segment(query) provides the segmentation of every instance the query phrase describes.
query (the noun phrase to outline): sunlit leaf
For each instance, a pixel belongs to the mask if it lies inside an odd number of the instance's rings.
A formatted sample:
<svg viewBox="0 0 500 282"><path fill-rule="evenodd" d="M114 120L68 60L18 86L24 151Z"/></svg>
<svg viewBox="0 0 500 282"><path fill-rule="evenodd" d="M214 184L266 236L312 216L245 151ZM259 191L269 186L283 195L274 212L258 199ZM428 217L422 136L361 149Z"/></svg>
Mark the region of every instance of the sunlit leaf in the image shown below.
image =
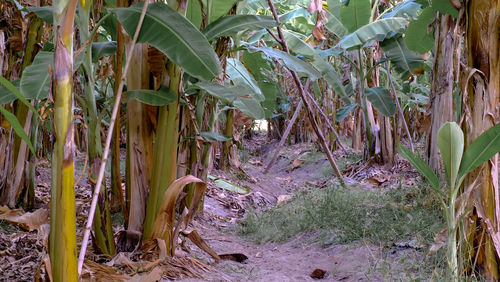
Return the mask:
<svg viewBox="0 0 500 282"><path fill-rule="evenodd" d="M272 28L278 25L277 24L273 17L268 16L250 15L229 15L220 18L206 27L203 32L208 40L216 39L222 36L230 36L235 34L241 31L248 30L259 30L265 28Z"/></svg>
<svg viewBox="0 0 500 282"><path fill-rule="evenodd" d="M212 47L204 36L191 22L167 5L162 2L157 2L149 4L137 43L147 43L155 47L162 52L170 59L191 75L197 78L205 80L209 80L217 76L221 71L219 60ZM129 35L133 37L142 9L143 3L141 2L127 8L118 8L111 10L116 14L118 19L122 24Z"/></svg>
<svg viewBox="0 0 500 282"><path fill-rule="evenodd" d="M445 167L449 183L451 187L455 187L455 183L460 166L462 158L464 147L464 136L462 131L458 125L454 122L446 122L440 129L438 133L437 142Z"/></svg>

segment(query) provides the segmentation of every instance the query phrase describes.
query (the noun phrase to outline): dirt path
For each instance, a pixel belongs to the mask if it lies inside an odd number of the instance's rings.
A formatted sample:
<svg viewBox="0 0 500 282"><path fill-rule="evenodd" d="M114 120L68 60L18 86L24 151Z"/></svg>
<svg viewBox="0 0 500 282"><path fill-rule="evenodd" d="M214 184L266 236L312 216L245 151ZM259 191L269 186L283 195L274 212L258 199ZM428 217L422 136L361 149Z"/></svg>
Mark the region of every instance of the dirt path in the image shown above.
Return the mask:
<svg viewBox="0 0 500 282"><path fill-rule="evenodd" d="M396 252L361 242L347 245L335 245L325 248L312 245L309 239L315 234L305 234L281 244L275 243L255 244L237 235L235 229L238 221L245 217L245 212L250 208L262 210L275 206L279 198L290 195L308 185L324 186L333 179L324 173L328 170L328 162L322 154L317 152L309 145L300 144L286 148L268 175L262 173L270 155L265 148L253 148L254 152L262 154L262 158L257 155L249 158L242 168L249 176L246 180L238 180L234 175L213 171L216 175L237 184L250 187L250 195L238 195L211 185L205 203L205 213L195 221L193 226L218 254L233 253L244 253L249 259L243 263L223 261L215 266L215 272L205 274L205 281L313 281L310 275L317 268L327 271L325 281L377 281L402 279L393 265L401 258L401 252L414 252L414 250L403 250ZM214 262L196 246L187 244L191 255L205 262ZM296 158L305 159L304 164L291 172L286 172ZM186 279L182 281L202 281L200 280Z"/></svg>

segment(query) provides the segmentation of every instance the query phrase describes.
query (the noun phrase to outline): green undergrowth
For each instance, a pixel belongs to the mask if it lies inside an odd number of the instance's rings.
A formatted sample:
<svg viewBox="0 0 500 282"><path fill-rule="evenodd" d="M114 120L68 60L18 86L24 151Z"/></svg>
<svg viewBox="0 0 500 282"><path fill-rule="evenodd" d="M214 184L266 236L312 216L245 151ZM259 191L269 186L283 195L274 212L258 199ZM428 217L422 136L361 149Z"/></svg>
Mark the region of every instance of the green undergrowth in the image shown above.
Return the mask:
<svg viewBox="0 0 500 282"><path fill-rule="evenodd" d="M333 186L319 190L309 190L297 192L290 200L262 213L250 212L239 228L240 234L257 243L272 242L282 242L301 233L315 231L315 241L321 245L344 244L359 240L363 240L379 245L390 246L401 240L415 240L420 244L430 244L435 234L441 230L444 224L438 205L426 189L418 188L396 188L384 192L365 189L361 187L352 187L348 189Z"/></svg>

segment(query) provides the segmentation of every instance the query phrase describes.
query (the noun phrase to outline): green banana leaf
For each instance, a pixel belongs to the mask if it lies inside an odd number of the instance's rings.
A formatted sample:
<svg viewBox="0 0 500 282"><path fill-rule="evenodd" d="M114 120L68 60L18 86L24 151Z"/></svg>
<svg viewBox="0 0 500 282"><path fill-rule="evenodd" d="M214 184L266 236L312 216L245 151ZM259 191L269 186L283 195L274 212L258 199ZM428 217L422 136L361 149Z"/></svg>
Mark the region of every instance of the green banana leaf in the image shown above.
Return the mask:
<svg viewBox="0 0 500 282"><path fill-rule="evenodd" d="M0 105L3 105L11 102L16 100L17 98L8 88L2 85L0 87ZM16 80L11 81L12 85L17 89L19 90L20 79L16 79Z"/></svg>
<svg viewBox="0 0 500 282"><path fill-rule="evenodd" d="M370 88L365 88L365 95L368 101L370 101L375 108L382 114L387 117L391 117L395 114L396 110L396 106L393 100L391 92L387 89L382 87L374 87Z"/></svg>
<svg viewBox="0 0 500 282"><path fill-rule="evenodd" d="M401 17L402 17L413 20L418 18L418 15L422 7L422 5L418 3L414 0L407 0L401 2L389 12L383 15L382 18Z"/></svg>
<svg viewBox="0 0 500 282"><path fill-rule="evenodd" d="M305 18L310 16L311 15L306 9L302 8L297 8L293 10L285 13L279 16L279 19L280 23L285 23L293 19L298 17L302 17Z"/></svg>
<svg viewBox="0 0 500 282"><path fill-rule="evenodd" d="M437 140L438 145L441 155L443 159L448 180L451 187L455 187L457 176L460 166L462 160L462 156L464 149L464 136L462 131L458 125L454 122L446 122L440 129L438 133Z"/></svg>
<svg viewBox="0 0 500 282"><path fill-rule="evenodd" d="M310 79L314 81L321 77L321 73L308 63L297 58L283 51L267 47L253 47L250 49L261 51L265 53L269 57L270 57L282 60L285 66L290 69L297 72L306 74Z"/></svg>
<svg viewBox="0 0 500 282"><path fill-rule="evenodd" d="M350 112L354 110L358 105L359 104L353 103L355 104L348 105L341 108L337 111L336 116L336 122L340 122L344 120Z"/></svg>
<svg viewBox="0 0 500 282"><path fill-rule="evenodd" d="M235 4L236 0L207 0L207 8L208 14L209 24L213 22L223 15L226 15L233 6Z"/></svg>
<svg viewBox="0 0 500 282"><path fill-rule="evenodd" d="M405 42L408 48L413 51L424 54L431 50L434 46L434 36L432 30L428 33L428 25L434 20L435 16L435 11L430 7L423 9L422 13L419 15L418 19L411 21L405 33Z"/></svg>
<svg viewBox="0 0 500 282"><path fill-rule="evenodd" d="M428 180L431 185L432 189L441 195L442 193L439 183L439 179L429 166L420 158L406 148L401 144L399 144L399 148L401 156L407 160Z"/></svg>
<svg viewBox="0 0 500 282"><path fill-rule="evenodd" d="M143 89L139 90L130 90L126 92L126 101L129 101L131 99L136 99L141 102L147 104L156 106L160 106L167 105L173 102L177 99L177 94L172 91L169 87L165 86L161 86L159 90L147 90Z"/></svg>
<svg viewBox="0 0 500 282"><path fill-rule="evenodd" d="M498 152L500 152L500 124L497 124L486 131L477 138L467 149L463 156L461 165L458 174L458 178L461 179L466 175L491 158Z"/></svg>
<svg viewBox="0 0 500 282"><path fill-rule="evenodd" d="M209 80L219 75L221 68L218 58L212 47L204 36L191 22L167 5L161 2L156 2L149 4L147 11L138 40L139 43L147 43L155 47L165 54L167 57L189 74L201 80ZM141 2L127 8L117 8L112 10L124 28L131 37L134 35L141 12L143 3Z"/></svg>
<svg viewBox="0 0 500 282"><path fill-rule="evenodd" d="M91 49L92 55L92 60L94 63L96 62L102 57L114 55L116 52L117 45L116 41L109 41L107 42L96 42L92 43Z"/></svg>
<svg viewBox="0 0 500 282"><path fill-rule="evenodd" d="M330 31L336 35L340 38L342 38L348 34L348 32L345 26L343 25L341 20L333 14L331 13L327 10L325 10L328 22L324 22L324 26Z"/></svg>
<svg viewBox="0 0 500 282"><path fill-rule="evenodd" d="M49 95L50 80L48 68L49 64L52 65L54 64L54 53L52 52L40 51L35 57L35 58L30 66L26 67L21 78L20 86L20 90L27 99L32 99L39 100L47 98Z"/></svg>
<svg viewBox="0 0 500 282"><path fill-rule="evenodd" d="M349 0L347 6L342 6L340 9L340 18L343 24L349 33L353 33L354 32L363 26L369 23L371 14L371 5L370 0Z"/></svg>
<svg viewBox="0 0 500 282"><path fill-rule="evenodd" d="M231 138L221 134L217 132L200 132L200 136L202 137L204 141L209 142L226 141L231 140Z"/></svg>
<svg viewBox="0 0 500 282"><path fill-rule="evenodd" d="M38 113L37 111L20 91L19 89L5 78L2 76L0 76L0 84L4 86L7 89L18 99L30 109L31 109L35 116L39 117Z"/></svg>
<svg viewBox="0 0 500 282"><path fill-rule="evenodd" d="M225 86L211 81L200 81L194 85L204 90L208 93L216 98L226 102L232 105L237 108L241 111L246 115L253 119L262 119L264 116L264 112L260 103L250 94L252 90L247 86L243 84Z"/></svg>
<svg viewBox="0 0 500 282"><path fill-rule="evenodd" d="M240 85L240 84L248 86L248 89L252 90L250 94L254 98L259 101L264 101L265 98L260 89L257 82L254 78L248 71L245 67L239 60L232 58L228 58L226 66L226 74L233 83L235 85Z"/></svg>
<svg viewBox="0 0 500 282"><path fill-rule="evenodd" d="M222 36L230 36L235 34L241 31L250 30L257 30L265 28L272 28L277 26L276 22L273 18L269 16L249 15L229 15L220 18L214 22L209 25L202 31L206 37L210 41L216 39Z"/></svg>
<svg viewBox="0 0 500 282"><path fill-rule="evenodd" d="M33 155L35 155L35 150L29 138L24 130L23 126L20 124L16 116L8 111L2 106L0 106L0 112L10 124L16 134L24 141L25 141L30 150Z"/></svg>
<svg viewBox="0 0 500 282"><path fill-rule="evenodd" d="M404 18L388 18L386 19L380 19L376 21L363 26L352 33L344 37L337 45L337 47L347 50L357 49L360 48L367 43L373 40L382 41L391 33L398 33L404 30L409 22Z"/></svg>
<svg viewBox="0 0 500 282"><path fill-rule="evenodd" d="M412 74L424 74L424 61L421 55L408 49L404 42L404 39L400 36L384 40L380 44L381 48L385 51L386 57L390 60L396 71L400 73L402 78L406 79Z"/></svg>
<svg viewBox="0 0 500 282"><path fill-rule="evenodd" d="M209 174L208 179L212 180L216 186L222 189L223 189L241 194L246 194L250 192L250 189L236 185L225 180Z"/></svg>
<svg viewBox="0 0 500 282"><path fill-rule="evenodd" d="M46 22L52 25L53 23L53 7L51 6L44 6L40 7L25 7L25 8L28 12L32 12L34 13L40 18Z"/></svg>

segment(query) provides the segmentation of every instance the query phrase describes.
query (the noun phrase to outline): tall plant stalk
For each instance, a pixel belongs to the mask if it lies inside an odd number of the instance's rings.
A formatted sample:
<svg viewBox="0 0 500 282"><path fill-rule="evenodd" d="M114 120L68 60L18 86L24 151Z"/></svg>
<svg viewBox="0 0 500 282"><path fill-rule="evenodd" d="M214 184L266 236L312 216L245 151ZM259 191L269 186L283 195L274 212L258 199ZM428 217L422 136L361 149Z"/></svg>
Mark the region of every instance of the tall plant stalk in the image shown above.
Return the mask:
<svg viewBox="0 0 500 282"><path fill-rule="evenodd" d="M179 116L179 99L181 94L182 76L182 69L170 61L167 64L167 73L164 73L164 82L169 81L169 88L178 96L174 102L159 108L158 129L153 149L154 155L154 161L150 191L147 204L144 226L143 239L148 239L151 237L157 213L166 189L177 177L177 159ZM181 14L185 15L186 0L180 0L179 3L173 3L169 5Z"/></svg>
<svg viewBox="0 0 500 282"><path fill-rule="evenodd" d="M102 144L100 132L100 120L98 116L94 90L95 85L94 80L94 67L92 61L92 48L87 47L85 52L82 67L85 84L84 88L86 100L86 106L87 112L86 114L88 126L88 152L89 164L88 179L91 185L92 191L97 183L97 178L102 156ZM96 210L94 222L94 232L95 244L99 252L112 256L115 254L115 245L110 213L108 196L103 185L99 192L99 204ZM92 2L81 1L81 7L78 20L79 31L81 42L92 41L91 34L89 28L90 13L92 6Z"/></svg>
<svg viewBox="0 0 500 282"><path fill-rule="evenodd" d="M73 26L77 0L57 0L53 2L54 10L54 19L56 36L53 81L54 115L54 137L55 141L52 156L52 178L50 224L50 241L49 249L52 271L52 278L56 281L77 281L76 246L76 229L74 183L74 163L73 138L74 134L73 121L72 69L73 63Z"/></svg>

